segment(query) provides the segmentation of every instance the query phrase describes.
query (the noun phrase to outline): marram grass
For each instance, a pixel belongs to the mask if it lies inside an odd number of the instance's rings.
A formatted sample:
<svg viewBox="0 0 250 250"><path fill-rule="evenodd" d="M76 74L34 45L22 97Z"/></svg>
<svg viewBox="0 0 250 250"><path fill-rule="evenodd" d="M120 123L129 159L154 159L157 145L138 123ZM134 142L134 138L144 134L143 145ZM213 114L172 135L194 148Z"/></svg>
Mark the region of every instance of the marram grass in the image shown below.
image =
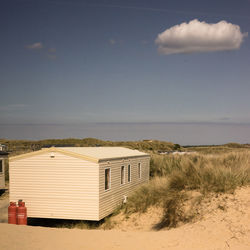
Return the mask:
<svg viewBox="0 0 250 250"><path fill-rule="evenodd" d="M183 202L187 199L186 192L194 189L204 195L211 192L218 193L233 193L237 187L249 185L250 183L250 152L239 152L237 153L230 153L218 155L201 155L169 156L165 156L153 155L151 159L151 171L150 171L152 178L149 183L139 188L129 199L124 211L128 213L137 212L145 212L147 208L153 205L158 205L163 207L164 211L164 215L158 227L173 227L177 225L179 221L183 221L187 220L182 211Z"/></svg>

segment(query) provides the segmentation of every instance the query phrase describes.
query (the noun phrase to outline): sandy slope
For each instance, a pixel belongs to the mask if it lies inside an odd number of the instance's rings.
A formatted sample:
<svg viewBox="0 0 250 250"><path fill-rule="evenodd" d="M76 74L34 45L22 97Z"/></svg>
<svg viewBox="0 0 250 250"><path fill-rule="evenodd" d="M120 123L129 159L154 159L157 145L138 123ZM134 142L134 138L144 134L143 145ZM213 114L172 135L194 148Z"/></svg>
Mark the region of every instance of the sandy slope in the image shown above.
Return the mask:
<svg viewBox="0 0 250 250"><path fill-rule="evenodd" d="M192 224L187 224L175 229L160 231L157 232L153 231L120 231L131 228L120 228L120 230L112 230L108 231L96 230L62 229L10 225L0 222L0 249L69 249L171 249L229 249L250 250L250 187L238 189L234 195L223 195L216 199L213 198L202 205L206 212L202 215L203 219Z"/></svg>

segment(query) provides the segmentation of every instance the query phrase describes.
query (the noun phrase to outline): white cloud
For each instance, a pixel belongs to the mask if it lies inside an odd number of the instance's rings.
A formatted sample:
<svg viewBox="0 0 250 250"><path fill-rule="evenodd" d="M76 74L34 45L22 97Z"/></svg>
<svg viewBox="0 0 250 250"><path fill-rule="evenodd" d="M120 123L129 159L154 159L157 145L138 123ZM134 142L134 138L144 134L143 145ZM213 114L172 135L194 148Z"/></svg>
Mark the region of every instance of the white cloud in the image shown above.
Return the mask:
<svg viewBox="0 0 250 250"><path fill-rule="evenodd" d="M155 42L158 46L159 53L167 55L170 54L181 53L185 53L206 52L213 51L230 50L239 49L244 37L248 36L248 33L242 33L239 26L223 21L213 24L211 24L194 19L188 23L183 23L172 27L159 34Z"/></svg>
<svg viewBox="0 0 250 250"><path fill-rule="evenodd" d="M26 46L27 49L35 50L42 49L43 48L43 44L40 42L36 42L38 43L34 43Z"/></svg>

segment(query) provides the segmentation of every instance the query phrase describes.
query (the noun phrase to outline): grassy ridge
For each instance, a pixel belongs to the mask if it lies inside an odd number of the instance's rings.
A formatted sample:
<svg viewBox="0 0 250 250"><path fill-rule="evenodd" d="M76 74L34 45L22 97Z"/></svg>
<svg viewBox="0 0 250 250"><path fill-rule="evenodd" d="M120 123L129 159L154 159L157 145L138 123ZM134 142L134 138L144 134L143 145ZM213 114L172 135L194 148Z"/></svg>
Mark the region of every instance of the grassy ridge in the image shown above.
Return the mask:
<svg viewBox="0 0 250 250"><path fill-rule="evenodd" d="M40 149L44 147L59 146L67 146L71 147L73 146L77 147L98 146L119 146L126 147L143 151L155 153L158 151L171 151L177 149L182 149L178 144L174 144L170 142L154 140L132 141L105 141L93 138L78 139L70 138L68 139L52 139L36 141L20 140L8 140L0 139L0 144L5 144L8 148L11 155L15 155Z"/></svg>
<svg viewBox="0 0 250 250"><path fill-rule="evenodd" d="M148 152L152 153L156 153L159 151L172 151L176 150L181 151L191 151L198 152L202 154L217 154L226 153L245 150L250 150L250 144L245 144L229 143L224 145L212 146L188 146L182 147L178 144L175 144L171 142L155 140L129 141L107 141L101 140L94 138L87 138L81 139L69 138L67 139L51 139L34 141L26 140L12 140L0 139L0 144L3 144L7 146L10 153L10 155L14 155L21 154L27 152L38 150L44 147L59 146L74 146L78 147L83 146L121 146Z"/></svg>
<svg viewBox="0 0 250 250"><path fill-rule="evenodd" d="M139 188L129 199L125 209L125 213L141 212L145 212L150 206L155 205L162 206L164 210L164 215L159 225L161 227L175 227L181 221L183 222L191 220L192 216L187 216L183 210L185 202L189 199L188 195L192 190L198 192L203 197L212 192L217 193L232 193L238 187L250 184L250 152L243 152L237 153L231 153L212 156L213 155L201 155L167 156L153 155L151 159L151 176L153 177L149 183Z"/></svg>

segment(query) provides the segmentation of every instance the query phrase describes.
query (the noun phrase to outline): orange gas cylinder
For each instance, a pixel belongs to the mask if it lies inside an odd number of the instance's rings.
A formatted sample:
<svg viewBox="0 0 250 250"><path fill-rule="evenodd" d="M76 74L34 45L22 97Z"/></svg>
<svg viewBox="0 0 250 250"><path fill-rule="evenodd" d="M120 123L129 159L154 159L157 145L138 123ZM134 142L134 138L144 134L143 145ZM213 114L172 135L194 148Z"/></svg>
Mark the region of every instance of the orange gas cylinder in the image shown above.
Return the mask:
<svg viewBox="0 0 250 250"><path fill-rule="evenodd" d="M17 223L17 219L16 215L17 213L17 209L16 202L10 202L10 204L8 208L8 223L11 224L15 224Z"/></svg>
<svg viewBox="0 0 250 250"><path fill-rule="evenodd" d="M21 200L18 201L17 214L17 224L20 225L27 225L27 208L25 206L25 202L24 202Z"/></svg>

